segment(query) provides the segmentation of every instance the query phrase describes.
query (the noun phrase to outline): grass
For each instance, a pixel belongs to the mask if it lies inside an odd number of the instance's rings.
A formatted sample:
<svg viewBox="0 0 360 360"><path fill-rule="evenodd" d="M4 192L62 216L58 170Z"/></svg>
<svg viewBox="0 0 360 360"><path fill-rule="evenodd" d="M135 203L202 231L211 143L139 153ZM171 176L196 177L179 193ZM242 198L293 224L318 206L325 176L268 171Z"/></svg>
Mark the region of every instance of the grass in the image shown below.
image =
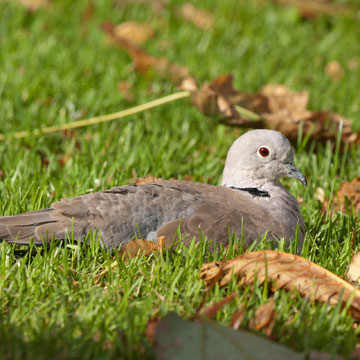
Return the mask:
<svg viewBox="0 0 360 360"><path fill-rule="evenodd" d="M0 1L0 110L1 134L54 125L118 111L178 91L170 81L153 73L142 75L136 74L127 55L106 42L100 28L101 21L108 20L118 23L129 19L152 23L157 35L143 46L152 54L166 57L188 67L200 82L207 81L223 73L234 72L237 88L251 92L270 82L282 83L296 90L309 90L311 109L331 109L354 120L354 129L360 129L358 90L360 66L354 70L347 69L347 62L359 54L358 20L339 17L320 17L312 21L302 19L295 8L277 6L270 2L253 2L230 0L218 3L202 0L195 4L212 12L217 20L209 32L198 29L178 16L176 9L182 1L169 1L163 13L155 17L150 6L135 3L94 1L94 15L88 22L82 20L87 1L54 1L51 7L31 14L15 2ZM206 256L206 243L146 258L140 256L125 264L119 259L119 266L99 279L95 276L117 256L97 247L52 246L48 249L33 248L30 252L4 242L0 246L0 357L6 359L102 359L155 357L145 338L144 333L148 319L157 314L161 316L172 310L186 316L193 315L206 292L198 271ZM0 215L9 215L48 207L53 201L130 182L133 178L149 174L166 179L192 176L193 180L216 184L221 174L228 147L242 131L223 126L203 116L184 99L125 119L76 130L69 134L59 133L0 142ZM320 202L314 198L316 188L322 186L327 197L345 181L360 175L360 147L340 153L329 144L323 146L312 141L306 149L301 138L297 144L296 164L307 177L309 185L306 189L292 179L283 181L293 194L304 199L301 207L308 231L302 255L343 277L352 254L352 230L356 229L355 251L359 249L359 214L338 214L333 218L323 216ZM275 295L278 318L274 331L279 341L298 350L317 349L349 356L358 340L358 334L349 315L324 304L314 304L293 293L278 291ZM238 289L239 297L218 313L216 320L226 325L241 302L247 303L244 326L267 296L262 287ZM344 68L345 76L335 82L325 75L324 66L332 60L338 60ZM214 288L208 297L209 304L232 292L236 288L234 282L223 289ZM136 100L127 101L117 89L119 81L127 81ZM208 259L235 256L229 253L208 254Z"/></svg>

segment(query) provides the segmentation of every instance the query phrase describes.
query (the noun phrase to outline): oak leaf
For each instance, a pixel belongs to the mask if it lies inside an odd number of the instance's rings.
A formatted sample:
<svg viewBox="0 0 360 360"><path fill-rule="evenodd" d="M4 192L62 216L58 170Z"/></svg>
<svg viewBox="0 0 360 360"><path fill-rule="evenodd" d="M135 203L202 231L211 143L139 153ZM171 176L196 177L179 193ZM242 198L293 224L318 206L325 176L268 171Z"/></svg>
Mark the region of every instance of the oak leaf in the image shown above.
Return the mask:
<svg viewBox="0 0 360 360"><path fill-rule="evenodd" d="M128 41L133 43L135 45L141 45L150 38L154 36L154 30L149 24L145 24L134 21L126 21L114 27L114 32L115 36L120 37Z"/></svg>
<svg viewBox="0 0 360 360"><path fill-rule="evenodd" d="M216 261L204 264L201 269L200 276L209 287L217 282L222 286L226 285L234 274L238 279L240 285L252 285L256 278L262 285L266 280L272 282L273 290L279 289L294 290L298 290L300 294L312 300L327 303L333 306L337 304L341 300L343 306L351 299L350 311L355 319L360 319L360 291L350 284L324 268L299 256L281 252L279 251L265 251L253 252L244 254L237 258L222 262Z"/></svg>

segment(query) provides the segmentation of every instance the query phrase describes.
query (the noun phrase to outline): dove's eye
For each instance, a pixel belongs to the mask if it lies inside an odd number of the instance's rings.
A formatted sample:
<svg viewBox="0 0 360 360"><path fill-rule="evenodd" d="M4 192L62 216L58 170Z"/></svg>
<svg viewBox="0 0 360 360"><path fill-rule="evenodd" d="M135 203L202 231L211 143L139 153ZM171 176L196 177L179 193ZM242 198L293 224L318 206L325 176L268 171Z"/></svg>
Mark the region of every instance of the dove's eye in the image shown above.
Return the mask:
<svg viewBox="0 0 360 360"><path fill-rule="evenodd" d="M270 152L269 148L265 146L263 146L258 149L258 153L261 157L265 157L269 156Z"/></svg>

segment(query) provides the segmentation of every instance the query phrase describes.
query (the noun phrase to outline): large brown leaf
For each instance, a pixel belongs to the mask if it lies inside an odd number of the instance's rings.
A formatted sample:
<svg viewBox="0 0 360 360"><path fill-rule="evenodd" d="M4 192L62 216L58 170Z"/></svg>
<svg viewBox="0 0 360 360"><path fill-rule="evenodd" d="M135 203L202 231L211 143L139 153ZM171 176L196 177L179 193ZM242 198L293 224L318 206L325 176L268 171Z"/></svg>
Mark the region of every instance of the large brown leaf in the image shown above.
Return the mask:
<svg viewBox="0 0 360 360"><path fill-rule="evenodd" d="M203 265L201 271L200 276L209 287L217 282L222 286L228 283L233 274L238 277L240 285L253 285L255 278L262 284L267 280L272 282L274 289L298 290L300 294L312 300L328 303L333 306L337 304L340 299L340 294L342 293L341 301L344 306L351 299L350 310L354 318L360 320L360 291L339 277L322 267L299 256L281 252L268 250L243 254L239 257L231 260L221 262L217 261L210 262Z"/></svg>
<svg viewBox="0 0 360 360"><path fill-rule="evenodd" d="M307 109L309 98L308 91L293 92L283 85L269 84L261 88L258 93L238 92L233 85L233 76L229 74L218 77L209 84L205 84L199 89L192 91L192 100L194 105L207 116L221 115L223 123L230 125L244 127L265 127L280 131L293 142L297 140L299 130L301 126L304 133L316 140L324 143L328 140L336 141L340 128L342 132L341 141L343 145L347 143L356 143L360 141L360 132L352 132L352 122L342 116L331 111L312 111Z"/></svg>

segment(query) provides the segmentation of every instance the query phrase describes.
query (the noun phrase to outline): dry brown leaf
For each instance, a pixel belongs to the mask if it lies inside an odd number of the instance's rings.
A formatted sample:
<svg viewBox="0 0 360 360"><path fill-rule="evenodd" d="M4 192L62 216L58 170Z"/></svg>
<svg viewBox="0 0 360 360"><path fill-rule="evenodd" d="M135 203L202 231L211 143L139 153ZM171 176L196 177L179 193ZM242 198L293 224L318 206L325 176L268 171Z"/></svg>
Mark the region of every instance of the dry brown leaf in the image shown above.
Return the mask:
<svg viewBox="0 0 360 360"><path fill-rule="evenodd" d="M344 75L344 71L339 61L335 60L330 62L326 65L325 70L326 75L330 77L333 81L341 79Z"/></svg>
<svg viewBox="0 0 360 360"><path fill-rule="evenodd" d="M183 79L189 76L189 72L187 68L175 63L172 63L167 59L163 57L159 58L152 56L133 42L121 36L118 36L115 31L115 26L111 22L107 21L102 23L101 28L116 44L128 52L135 66L135 70L141 73L144 73L151 69L155 70L160 76L170 77L173 82L178 83Z"/></svg>
<svg viewBox="0 0 360 360"><path fill-rule="evenodd" d="M256 311L254 317L250 320L249 324L249 328L255 331L260 331L258 330L264 329L266 336L271 336L273 328L275 324L276 318L276 312L275 303L272 297L269 301L259 307Z"/></svg>
<svg viewBox="0 0 360 360"><path fill-rule="evenodd" d="M235 330L239 329L240 326L244 316L245 309L245 305L243 302L239 307L239 308L233 315L229 326L233 328Z"/></svg>
<svg viewBox="0 0 360 360"><path fill-rule="evenodd" d="M210 318L214 317L219 310L229 303L236 297L237 293L238 292L233 292L228 296L215 303L208 306L201 311L201 315L202 314Z"/></svg>
<svg viewBox="0 0 360 360"><path fill-rule="evenodd" d="M143 185L149 183L160 181L163 179L159 178L149 175L147 175L147 176L135 179L134 184L139 185Z"/></svg>
<svg viewBox="0 0 360 360"><path fill-rule="evenodd" d="M223 262L215 261L202 265L200 276L205 282L208 287L218 282L221 286L227 285L233 274L238 277L239 285L253 285L255 278L262 284L267 280L272 282L274 289L298 290L301 295L313 300L327 303L333 306L337 304L343 291L341 301L344 306L351 299L350 311L355 319L360 319L360 291L344 280L322 267L312 262L298 256L281 252L268 250L268 251L253 252L244 254L237 258Z"/></svg>
<svg viewBox="0 0 360 360"><path fill-rule="evenodd" d="M357 177L352 180L353 181L343 182L338 191L334 194L333 199L333 211L340 211L346 213L351 212L352 206L353 205L355 213L360 211L360 177ZM323 204L323 209L325 212L328 208L329 201L325 201Z"/></svg>
<svg viewBox="0 0 360 360"><path fill-rule="evenodd" d="M215 79L209 84L205 83L201 88L193 92L192 93L192 102L201 112L208 116L220 115L225 123L230 124L234 123L234 124L246 127L257 127L262 125L262 122L254 120L241 116L236 109L236 104L240 103L244 95L240 93L233 87L233 74L226 74L228 75L223 75Z"/></svg>
<svg viewBox="0 0 360 360"><path fill-rule="evenodd" d="M71 154L69 153L67 154L65 154L58 159L58 162L61 167L64 167L66 164L71 158Z"/></svg>
<svg viewBox="0 0 360 360"><path fill-rule="evenodd" d="M145 335L150 344L152 344L152 346L155 342L156 329L159 321L161 319L158 317L153 317L155 318L150 318L147 324L146 330L145 331Z"/></svg>
<svg viewBox="0 0 360 360"><path fill-rule="evenodd" d="M51 0L17 0L17 2L24 6L26 9L32 12L33 12L39 9L40 8L48 6L50 4Z"/></svg>
<svg viewBox="0 0 360 360"><path fill-rule="evenodd" d="M325 192L323 188L321 187L317 187L315 192L314 195L314 199L315 199L321 202L322 203L324 202L325 196Z"/></svg>
<svg viewBox="0 0 360 360"><path fill-rule="evenodd" d="M182 17L186 20L191 22L196 26L199 28L206 30L211 28L214 22L214 15L205 10L196 8L196 7L189 3L184 3L179 9L179 11Z"/></svg>
<svg viewBox="0 0 360 360"><path fill-rule="evenodd" d="M154 252L159 252L159 245L157 242L140 239L136 239L128 242L121 248L119 252L120 256L125 255L125 257L131 259L131 258L135 258L138 254L139 252L145 256L149 255Z"/></svg>
<svg viewBox="0 0 360 360"><path fill-rule="evenodd" d="M120 37L138 46L141 45L149 39L154 36L154 31L152 27L148 24L144 24L134 21L127 21L114 27L114 32L115 36Z"/></svg>
<svg viewBox="0 0 360 360"><path fill-rule="evenodd" d="M346 274L346 279L351 282L359 283L360 275L360 252L359 252L354 255L353 256L351 262L348 267Z"/></svg>
<svg viewBox="0 0 360 360"><path fill-rule="evenodd" d="M274 0L278 3L285 5L294 5L298 7L300 12L304 17L309 18L314 18L319 14L334 15L338 15L350 17L354 17L354 11L349 7L343 4L337 4L332 1L328 0Z"/></svg>
<svg viewBox="0 0 360 360"><path fill-rule="evenodd" d="M269 84L261 88L258 93L252 93L238 92L232 85L233 75L222 75L209 84L203 85L201 89L192 92L192 100L194 105L207 116L221 115L223 123L236 126L257 128L264 127L280 131L293 142L297 142L298 132L301 125L304 134L310 135L312 139L324 143L328 140L335 142L340 129L342 133L341 141L343 146L347 143L352 144L360 141L360 132L353 132L351 121L338 114L328 111L311 111L307 109L309 95L307 91L293 92L283 85Z"/></svg>
<svg viewBox="0 0 360 360"><path fill-rule="evenodd" d="M118 90L123 96L127 101L134 101L135 99L135 98L131 90L131 86L128 82L124 81L120 81L118 84Z"/></svg>

